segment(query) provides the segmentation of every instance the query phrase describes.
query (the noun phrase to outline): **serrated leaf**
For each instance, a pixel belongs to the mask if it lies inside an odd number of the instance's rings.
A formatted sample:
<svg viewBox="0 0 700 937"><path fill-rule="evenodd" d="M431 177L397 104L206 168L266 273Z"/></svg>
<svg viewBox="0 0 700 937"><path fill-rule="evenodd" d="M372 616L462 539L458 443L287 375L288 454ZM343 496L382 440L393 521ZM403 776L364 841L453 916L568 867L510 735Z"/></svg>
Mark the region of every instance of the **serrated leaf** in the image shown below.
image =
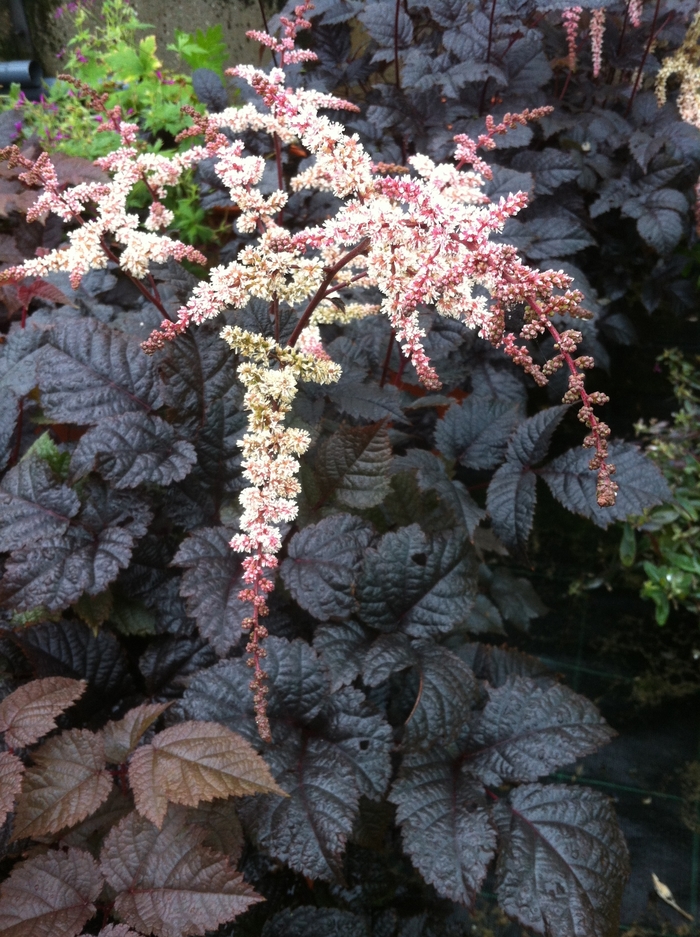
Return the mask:
<svg viewBox="0 0 700 937"><path fill-rule="evenodd" d="M217 657L211 645L199 636L183 637L173 635L151 643L139 660L139 668L145 680L148 694L167 698L179 696L193 674L203 668L209 667L216 662Z"/></svg>
<svg viewBox="0 0 700 937"><path fill-rule="evenodd" d="M466 618L472 606L475 589L472 553L466 535L459 530L428 536L416 524L384 535L376 548L366 550L364 570L358 585L361 618L368 626L385 631L401 630L419 637L449 630Z"/></svg>
<svg viewBox="0 0 700 937"><path fill-rule="evenodd" d="M188 330L178 337L178 341L169 343L158 365L164 382L163 394L166 404L173 409L179 421L189 422L193 427L202 425L209 407L222 399L236 382L235 358L226 344L219 336L222 320L214 322L205 322L194 329ZM175 290L177 296L174 311L185 302L192 288L198 281L183 269L185 277L182 290ZM173 282L169 273L166 282Z"/></svg>
<svg viewBox="0 0 700 937"><path fill-rule="evenodd" d="M199 101L206 105L207 109L213 113L218 113L226 109L228 105L228 97L224 86L218 74L209 68L201 67L195 69L192 74L192 83L193 89Z"/></svg>
<svg viewBox="0 0 700 937"><path fill-rule="evenodd" d="M524 421L518 428L511 438L506 451L506 460L526 466L534 465L546 456L553 433L563 418L568 409L568 405L563 405L549 408Z"/></svg>
<svg viewBox="0 0 700 937"><path fill-rule="evenodd" d="M13 811L16 796L21 789L24 766L21 760L15 755L8 751L1 751L0 756L0 825L4 825L7 815Z"/></svg>
<svg viewBox="0 0 700 937"><path fill-rule="evenodd" d="M39 369L39 383L43 408L47 416L56 421L81 424L94 424L106 418L129 412L152 411L162 405L154 361L143 353L136 338L108 327L93 318L60 320L48 335L49 344L42 351Z"/></svg>
<svg viewBox="0 0 700 937"><path fill-rule="evenodd" d="M404 633L383 634L374 641L364 659L362 667L362 678L365 684L371 687L378 686L389 678L392 674L416 665L417 657L411 641Z"/></svg>
<svg viewBox="0 0 700 937"><path fill-rule="evenodd" d="M105 757L110 764L122 764L134 750L145 733L168 707L169 703L144 704L129 711L121 720L108 722L102 729L102 735L104 742Z"/></svg>
<svg viewBox="0 0 700 937"><path fill-rule="evenodd" d="M412 753L404 756L399 777L392 788L389 800L397 806L396 822L401 826L404 849L423 876L441 895L470 906L485 877L488 865L494 855L496 844L496 833L482 802L483 796L471 780L442 748L436 747L426 752Z"/></svg>
<svg viewBox="0 0 700 937"><path fill-rule="evenodd" d="M49 740L31 755L34 765L26 770L22 791L18 799L12 840L54 833L78 823L97 810L108 797L113 785L107 770L103 737L87 730L73 729Z"/></svg>
<svg viewBox="0 0 700 937"><path fill-rule="evenodd" d="M549 147L540 151L526 150L516 153L512 161L512 167L522 172L530 172L534 174L536 194L544 195L551 194L556 188L564 183L575 181L581 170L579 163L571 152Z"/></svg>
<svg viewBox="0 0 700 937"><path fill-rule="evenodd" d="M546 614L548 610L538 596L529 580L522 577L515 577L505 568L488 568L482 565L482 571L488 570L486 575L489 591L503 617L520 629L525 631L529 630L530 620Z"/></svg>
<svg viewBox="0 0 700 937"><path fill-rule="evenodd" d="M77 495L68 487L58 482L44 460L30 454L7 472L0 484L0 551L9 551L24 547L36 540L65 533L72 519L78 512L80 505Z"/></svg>
<svg viewBox="0 0 700 937"><path fill-rule="evenodd" d="M196 529L182 544L171 563L185 568L179 593L187 599L187 612L196 620L200 633L209 641L220 656L225 655L241 638L241 622L250 614L250 606L239 599L238 594L244 587L240 559L233 551L230 545L232 533L221 527Z"/></svg>
<svg viewBox="0 0 700 937"><path fill-rule="evenodd" d="M81 478L95 470L119 489L134 488L141 484L168 485L185 477L196 461L196 451L191 443L178 437L173 427L158 417L140 411L105 419L82 436L71 458L71 471L74 478Z"/></svg>
<svg viewBox="0 0 700 937"><path fill-rule="evenodd" d="M364 919L356 914L334 908L320 908L309 906L292 909L285 909L266 921L262 933L262 937L323 937L371 937L368 925Z"/></svg>
<svg viewBox="0 0 700 937"><path fill-rule="evenodd" d="M556 769L594 752L615 735L590 701L559 684L540 685L528 677L510 676L501 688L489 689L489 701L473 723L464 762L466 769L487 784L497 786L504 782L534 781Z"/></svg>
<svg viewBox="0 0 700 937"><path fill-rule="evenodd" d="M234 800L228 799L199 804L197 808L190 808L186 810L187 824L196 826L204 831L203 845L226 856L231 864L236 865L241 856L244 845L244 836Z"/></svg>
<svg viewBox="0 0 700 937"><path fill-rule="evenodd" d="M203 830L188 824L186 811L171 807L161 830L134 811L122 820L108 835L101 853L101 869L109 885L116 893L114 908L117 915L140 932L165 937L184 937L204 934L231 920L262 899L229 864L227 859L201 845L205 835Z"/></svg>
<svg viewBox="0 0 700 937"><path fill-rule="evenodd" d="M365 653L371 645L366 630L361 624L351 621L322 625L316 629L313 644L329 671L331 679L331 690L334 692L343 686L351 683L361 671Z"/></svg>
<svg viewBox="0 0 700 937"><path fill-rule="evenodd" d="M359 518L344 514L335 514L303 529L292 537L288 547L288 555L281 565L280 571L283 581L298 604L321 621L336 618L348 618L356 608L355 587L362 563L364 552L372 539L373 531L371 525Z"/></svg>
<svg viewBox="0 0 700 937"><path fill-rule="evenodd" d="M125 924L109 924L99 932L98 937L143 937L130 928Z"/></svg>
<svg viewBox="0 0 700 937"><path fill-rule="evenodd" d="M84 925L95 913L95 902L103 886L103 879L96 862L89 854L77 849L71 848L66 851L51 851L34 857L16 866L0 887L0 933L5 937L75 937Z"/></svg>
<svg viewBox="0 0 700 937"><path fill-rule="evenodd" d="M517 239L516 232L521 232L520 237L525 237L523 250L532 261L539 261L566 256L594 245L595 241L575 217L567 212L560 215L538 217L523 223L510 221L507 225L502 237L507 242Z"/></svg>
<svg viewBox="0 0 700 937"><path fill-rule="evenodd" d="M465 663L448 649L429 641L415 641L413 645L419 677L419 690L411 712L405 724L403 742L405 748L421 748L438 742L445 744L455 740L467 721L479 694L478 684L472 672Z"/></svg>
<svg viewBox="0 0 700 937"><path fill-rule="evenodd" d="M274 781L266 764L245 739L223 726L212 722L187 721L163 730L154 737L150 745L142 746L134 752L129 765L129 781L138 811L158 827L162 825L169 802L195 807L201 801L258 793L284 794Z"/></svg>
<svg viewBox="0 0 700 937"><path fill-rule="evenodd" d="M146 503L135 495L115 492L89 481L84 488L85 503L64 534L49 536L27 547L15 550L7 562L5 575L0 586L0 601L22 611L41 606L51 610L60 610L77 601L84 592L94 596L103 591L116 577L120 569L128 565L135 540L145 534L152 513Z"/></svg>
<svg viewBox="0 0 700 937"><path fill-rule="evenodd" d="M71 829L62 833L60 839L60 846L72 846L89 851L92 855L97 856L101 845L105 837L115 824L133 810L133 801L131 797L120 790L117 786L113 785L109 796L96 811Z"/></svg>
<svg viewBox="0 0 700 937"><path fill-rule="evenodd" d="M507 647L497 647L480 643L463 644L459 649L459 655L473 671L478 679L487 681L494 687L503 686L511 676L521 676L530 678L540 686L550 686L554 681L551 673L543 663L535 657Z"/></svg>
<svg viewBox="0 0 700 937"><path fill-rule="evenodd" d="M384 793L390 774L391 727L366 705L360 691L347 688L330 695L329 680L315 652L302 641L289 642L273 637L267 639L265 664L270 688L268 711L274 744L265 748L265 757L277 782L290 796L286 798L257 798L245 801L240 810L242 820L262 849L306 875L331 880L340 868L340 857L357 815L360 794L376 799ZM182 711L189 718L214 719L239 731L257 747L262 748L255 721L249 669L242 659L223 662L194 678L182 701Z"/></svg>
<svg viewBox="0 0 700 937"><path fill-rule="evenodd" d="M464 466L475 469L494 469L503 459L508 441L515 426L521 421L523 414L521 406L507 401L486 399L471 395L463 404L453 404L442 419L436 424L435 439L436 447L446 459L457 459Z"/></svg>
<svg viewBox="0 0 700 937"><path fill-rule="evenodd" d="M57 676L41 680L35 680L22 686L4 698L0 704L0 732L4 733L5 743L10 747L23 748L34 743L56 727L55 719L82 696L86 688L85 682Z"/></svg>
<svg viewBox="0 0 700 937"><path fill-rule="evenodd" d="M450 478L447 473L444 460L429 451L420 449L410 449L405 457L398 457L393 460L393 471L415 470L419 488L425 492L434 491L438 498L443 512L447 510L452 516L450 523L440 523L440 528L463 525L471 537L475 529L485 516L485 512L478 506L462 483Z"/></svg>
<svg viewBox="0 0 700 937"><path fill-rule="evenodd" d="M359 17L370 35L382 48L391 49L391 58L393 58L393 49L395 29L394 11L384 4L377 2L373 2L365 5ZM399 48L408 48L413 38L413 32L412 21L401 7L398 22L398 38Z"/></svg>
<svg viewBox="0 0 700 937"><path fill-rule="evenodd" d="M610 460L616 467L615 480L619 486L616 503L612 507L599 508L596 498L596 474L587 467L593 452L582 448L571 449L541 469L539 473L544 478L553 494L567 509L590 519L598 526L606 529L613 521L625 520L630 516L640 516L645 509L671 499L671 493L667 483L656 465L633 444L622 442L614 442L609 445Z"/></svg>
<svg viewBox="0 0 700 937"><path fill-rule="evenodd" d="M400 393L397 388L392 385L381 387L375 382L351 381L343 381L342 377L338 383L330 386L326 393L341 412L345 413L354 418L377 421L388 418L399 421L405 420L401 404Z"/></svg>
<svg viewBox="0 0 700 937"><path fill-rule="evenodd" d="M497 867L497 892L499 903L505 912L539 934L554 933L562 937L608 937L617 931L621 898L629 867L627 850L609 799L597 791L572 786L531 784L519 787L497 805L495 813L502 844Z"/></svg>
<svg viewBox="0 0 700 937"><path fill-rule="evenodd" d="M346 507L363 509L379 504L388 492L392 452L387 429L381 422L365 427L343 427L320 446L316 462L318 478L324 500L334 496L338 503Z"/></svg>
<svg viewBox="0 0 700 937"><path fill-rule="evenodd" d="M82 622L63 620L59 622L47 622L28 628L14 636L14 640L22 650L38 677L73 677L87 682L88 688L81 706L88 708L93 712L111 704L125 695L132 689L126 657L114 636L103 630L96 635Z"/></svg>
<svg viewBox="0 0 700 937"><path fill-rule="evenodd" d="M487 492L487 507L495 534L507 547L516 550L523 549L532 528L536 498L536 477L528 467L515 462L507 461L497 470L490 483Z"/></svg>
<svg viewBox="0 0 700 937"><path fill-rule="evenodd" d="M3 405L0 409L0 471L5 468L12 452L14 436L20 410L20 399L12 389L3 389Z"/></svg>

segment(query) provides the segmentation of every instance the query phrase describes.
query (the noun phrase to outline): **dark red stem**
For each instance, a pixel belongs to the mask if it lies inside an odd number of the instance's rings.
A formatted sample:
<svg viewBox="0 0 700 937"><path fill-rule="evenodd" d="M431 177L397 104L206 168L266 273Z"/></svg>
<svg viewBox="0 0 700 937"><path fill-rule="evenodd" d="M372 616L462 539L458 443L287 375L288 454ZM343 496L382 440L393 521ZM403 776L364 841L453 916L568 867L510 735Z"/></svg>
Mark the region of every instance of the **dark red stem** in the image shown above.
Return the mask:
<svg viewBox="0 0 700 937"><path fill-rule="evenodd" d="M652 45L656 37L655 28L660 7L660 0L656 0L656 3L648 41L639 67L628 105L626 109L625 116L630 113L642 76L644 66Z"/></svg>
<svg viewBox="0 0 700 937"><path fill-rule="evenodd" d="M400 4L401 0L395 0L394 36L394 59L396 79L396 86L399 91L401 90L399 52L399 30Z"/></svg>
<svg viewBox="0 0 700 937"><path fill-rule="evenodd" d="M382 370L381 378L379 384L380 388L384 386L387 378L393 348L395 340L395 332L392 328L390 335L384 360Z"/></svg>
<svg viewBox="0 0 700 937"><path fill-rule="evenodd" d="M492 45L496 6L497 0L493 0L490 14L488 38L487 47L486 64L490 65L490 60ZM482 115L484 110L489 77L487 77L484 82L479 107L479 114Z"/></svg>
<svg viewBox="0 0 700 937"><path fill-rule="evenodd" d="M326 269L325 277L313 298L310 301L299 320L288 342L288 347L293 347L307 324L313 312L321 301L328 295L328 288L339 271L358 256L366 252L370 244L370 238L366 237L331 267Z"/></svg>

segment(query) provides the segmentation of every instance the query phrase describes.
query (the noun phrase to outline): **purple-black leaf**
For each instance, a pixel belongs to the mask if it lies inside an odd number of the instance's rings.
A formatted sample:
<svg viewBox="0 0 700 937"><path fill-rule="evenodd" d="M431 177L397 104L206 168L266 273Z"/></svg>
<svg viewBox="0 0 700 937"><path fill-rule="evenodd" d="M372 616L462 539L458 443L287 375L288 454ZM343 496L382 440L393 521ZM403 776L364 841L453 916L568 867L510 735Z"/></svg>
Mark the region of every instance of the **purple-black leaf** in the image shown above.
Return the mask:
<svg viewBox="0 0 700 937"><path fill-rule="evenodd" d="M466 769L485 783L497 786L503 782L534 781L558 768L571 763L595 751L610 740L615 734L604 721L595 707L586 698L559 684L543 686L528 677L511 676L502 687L489 690L489 701L473 722L464 763Z"/></svg>
<svg viewBox="0 0 700 937"><path fill-rule="evenodd" d="M481 791L445 750L438 746L428 751L404 755L399 777L392 787L390 799L397 807L396 821L401 827L404 848L424 878L442 895L460 903L470 905L481 886L496 848L496 833L485 807Z"/></svg>
<svg viewBox="0 0 700 937"><path fill-rule="evenodd" d="M616 467L615 480L619 486L616 503L612 507L602 508L598 506L596 498L596 474L587 467L591 457L591 451L581 448L571 449L547 465L538 472L546 481L553 495L569 510L592 520L596 525L605 529L613 522L642 514L645 509L670 499L671 495L668 485L658 468L633 444L622 442L613 442L610 446L610 459Z"/></svg>
<svg viewBox="0 0 700 937"><path fill-rule="evenodd" d="M502 461L509 438L514 428L524 415L520 405L508 401L476 397L472 394L463 404L453 404L442 419L436 424L435 445L446 459L456 459L466 467L476 469L493 469Z"/></svg>
<svg viewBox="0 0 700 937"><path fill-rule="evenodd" d="M246 586L242 580L240 559L230 547L231 532L222 527L197 529L183 542L173 560L173 565L185 568L180 591L181 595L187 599L187 611L196 621L200 632L211 644L220 656L224 656L240 639L242 622L250 613L250 605L239 600L238 593Z"/></svg>
<svg viewBox="0 0 700 937"><path fill-rule="evenodd" d="M322 625L316 629L313 644L330 674L332 691L334 692L341 687L351 683L361 671L366 652L371 647L367 629L356 621L348 621Z"/></svg>
<svg viewBox="0 0 700 937"><path fill-rule="evenodd" d="M107 417L135 411L150 412L163 404L154 361L143 353L136 338L110 328L95 319L59 320L49 334L47 346L42 350L38 371L42 405L47 416L56 421L81 424L95 424Z"/></svg>
<svg viewBox="0 0 700 937"><path fill-rule="evenodd" d="M213 113L218 113L224 110L228 104L228 95L219 75L210 69L206 68L196 68L192 74L192 83L193 89L199 101L206 105L207 109Z"/></svg>
<svg viewBox="0 0 700 937"><path fill-rule="evenodd" d="M117 488L133 488L146 483L164 486L183 479L189 472L196 460L195 450L191 443L178 437L173 427L158 417L141 411L104 419L82 436L72 456L71 471L74 477L80 478L92 471L97 471Z"/></svg>
<svg viewBox="0 0 700 937"><path fill-rule="evenodd" d="M67 486L57 482L48 464L36 454L31 453L6 473L0 484L0 551L9 551L27 546L34 541L48 537L63 535L81 506L77 495Z"/></svg>
<svg viewBox="0 0 700 937"><path fill-rule="evenodd" d="M346 514L334 514L317 523L306 527L292 538L289 544L287 557L281 564L282 579L296 601L320 621L348 618L356 608L355 586L362 564L363 555L373 536L373 529L365 520Z"/></svg>
<svg viewBox="0 0 700 937"><path fill-rule="evenodd" d="M327 879L339 873L341 855L357 814L360 794L374 799L382 795L389 780L391 731L385 720L368 708L360 691L347 688L331 695L329 681L317 656L305 642L270 638L266 643L267 656L265 662L270 689L268 710L273 740L272 746L264 746L257 733L250 682L250 671L243 659L226 661L195 677L180 704L185 717L218 721L243 735L261 750L276 780L291 795L283 800L272 797L250 799L241 807L241 816L256 841L271 854L306 875Z"/></svg>
<svg viewBox="0 0 700 937"><path fill-rule="evenodd" d="M358 585L361 618L367 625L382 631L402 630L409 634L421 637L449 630L465 620L473 604L475 588L475 563L469 542L464 532L459 530L427 536L416 523L395 532L387 533L376 547L366 550L364 570Z"/></svg>
<svg viewBox="0 0 700 937"><path fill-rule="evenodd" d="M334 908L319 908L311 906L304 906L293 909L285 909L266 921L262 933L262 937L361 937L370 937L370 930L364 918L346 911Z"/></svg>
<svg viewBox="0 0 700 937"><path fill-rule="evenodd" d="M573 786L529 784L515 789L506 800L500 800L493 812L499 829L501 847L497 867L497 892L499 903L507 914L540 934L554 934L558 937L610 937L618 932L620 902L629 867L627 849L609 799L599 792Z"/></svg>

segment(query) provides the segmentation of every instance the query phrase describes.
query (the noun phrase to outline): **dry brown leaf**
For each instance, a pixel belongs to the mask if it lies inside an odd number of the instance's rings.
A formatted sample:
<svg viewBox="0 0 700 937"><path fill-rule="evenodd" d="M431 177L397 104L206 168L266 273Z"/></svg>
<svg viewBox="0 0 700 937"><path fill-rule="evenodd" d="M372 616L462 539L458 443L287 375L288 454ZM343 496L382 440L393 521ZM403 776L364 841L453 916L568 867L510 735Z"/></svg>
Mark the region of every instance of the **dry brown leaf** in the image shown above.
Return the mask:
<svg viewBox="0 0 700 937"><path fill-rule="evenodd" d="M32 755L35 766L26 770L22 791L18 798L12 840L54 833L78 823L94 812L108 798L113 786L109 773L105 770L106 762L103 737L86 730L74 729L49 740Z"/></svg>
<svg viewBox="0 0 700 937"><path fill-rule="evenodd" d="M226 859L201 845L203 831L187 823L187 811L171 807L160 830L134 810L107 835L101 854L101 869L108 883L116 892L114 907L116 915L141 932L159 937L186 937L203 934L234 918L262 899L231 866Z"/></svg>
<svg viewBox="0 0 700 937"><path fill-rule="evenodd" d="M51 851L32 858L16 866L0 888L0 936L5 937L75 937L96 911L94 903L103 887L103 879L96 861L88 853L75 849L64 851Z"/></svg>
<svg viewBox="0 0 700 937"><path fill-rule="evenodd" d="M106 724L102 731L104 739L106 756L109 763L120 764L125 761L138 744L145 732L168 707L170 703L163 704L145 704L132 709L120 721L111 721Z"/></svg>
<svg viewBox="0 0 700 937"><path fill-rule="evenodd" d="M236 809L234 801L230 800L216 800L210 803L202 803L198 807L186 808L187 823L201 828L205 834L202 844L226 856L232 865L237 865L241 855L244 843L244 835Z"/></svg>
<svg viewBox="0 0 700 937"><path fill-rule="evenodd" d="M129 765L129 780L138 811L159 827L166 813L168 801L194 807L201 801L260 793L274 793L286 796L285 792L275 782L266 763L245 739L218 723L190 721L169 728L155 736L152 743L136 750Z"/></svg>
<svg viewBox="0 0 700 937"><path fill-rule="evenodd" d="M4 823L7 816L13 809L16 796L21 789L24 766L20 759L12 753L5 751L0 753L0 826Z"/></svg>
<svg viewBox="0 0 700 937"><path fill-rule="evenodd" d="M81 697L87 686L86 682L62 677L50 677L25 684L0 702L0 732L5 732L5 741L8 747L25 747L34 743L57 726L54 719Z"/></svg>

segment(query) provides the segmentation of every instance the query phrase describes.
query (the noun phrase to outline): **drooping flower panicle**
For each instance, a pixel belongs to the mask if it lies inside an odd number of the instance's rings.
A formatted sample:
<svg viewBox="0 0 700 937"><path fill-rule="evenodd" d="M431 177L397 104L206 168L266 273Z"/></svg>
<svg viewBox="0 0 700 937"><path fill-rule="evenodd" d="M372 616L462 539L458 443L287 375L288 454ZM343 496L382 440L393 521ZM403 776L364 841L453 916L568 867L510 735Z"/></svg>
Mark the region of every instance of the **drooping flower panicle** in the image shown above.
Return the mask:
<svg viewBox="0 0 700 937"><path fill-rule="evenodd" d="M255 705L260 736L270 738L265 703L263 624L284 526L296 519L299 461L311 442L306 432L284 425L300 379L327 383L338 379L340 370L323 350L318 324L381 312L388 317L397 340L423 386L434 390L442 386L424 348L420 313L428 304L442 315L456 318L506 353L541 385L561 366L570 372L565 402L580 402L579 416L590 430L584 444L594 450L589 466L598 473L598 502L612 505L616 489L607 452L608 429L592 409L608 398L585 391L583 374L593 361L576 353L582 334L558 326L561 317L588 317L570 277L562 272L538 272L521 262L514 247L492 239L528 201L521 191L491 203L481 188L491 169L477 151L493 149L496 137L549 112L547 108L505 115L498 124L487 117L485 132L475 140L457 134L454 164L438 165L424 154L410 157L410 168L374 164L358 138L319 110L356 108L330 94L286 87L284 69L241 66L231 72L248 83L260 97L260 108L250 104L207 115L185 108L194 123L180 138L201 137L204 141L171 157L139 152L135 127L93 93L95 107L103 109L103 127L119 132L122 146L97 163L113 175L110 184L95 183L60 191L48 156L31 163L15 147L2 153L25 168L26 181L44 186L33 214L55 211L78 226L69 235L69 246L2 273L2 281L67 269L76 285L86 270L116 262L157 305L142 283L151 262L172 258L205 261L195 250L160 233L172 219L160 200L186 169L209 157L238 210L238 230L258 236L230 262L210 269L208 279L197 284L175 320L166 319L142 346L151 354L189 327L228 309L243 309L252 296L267 301L274 316L284 306L304 308L286 346L237 327L224 328L222 337L241 360L237 373L244 386L249 428L242 441L244 474L250 486L239 497L243 513L231 547L244 554L242 599L251 603L252 613L246 622ZM282 188L265 195L259 189L266 161L245 153L244 143L234 135L250 130L268 132L279 147L299 143L315 162L289 182L293 191L309 188L330 191L343 203L325 223L293 234L279 223L289 195ZM293 43L299 30L307 27L308 2L296 8L294 20L282 18L283 38L253 34L284 63L305 60ZM144 223L125 208L128 195L140 180L146 183L153 200ZM355 283L378 290L382 298L379 304L333 303L339 290L349 291ZM542 367L534 362L526 343L546 334L554 340L555 356ZM515 306L524 307L524 323L518 335L507 329L507 313ZM590 28L602 39L602 20L595 11Z"/></svg>

